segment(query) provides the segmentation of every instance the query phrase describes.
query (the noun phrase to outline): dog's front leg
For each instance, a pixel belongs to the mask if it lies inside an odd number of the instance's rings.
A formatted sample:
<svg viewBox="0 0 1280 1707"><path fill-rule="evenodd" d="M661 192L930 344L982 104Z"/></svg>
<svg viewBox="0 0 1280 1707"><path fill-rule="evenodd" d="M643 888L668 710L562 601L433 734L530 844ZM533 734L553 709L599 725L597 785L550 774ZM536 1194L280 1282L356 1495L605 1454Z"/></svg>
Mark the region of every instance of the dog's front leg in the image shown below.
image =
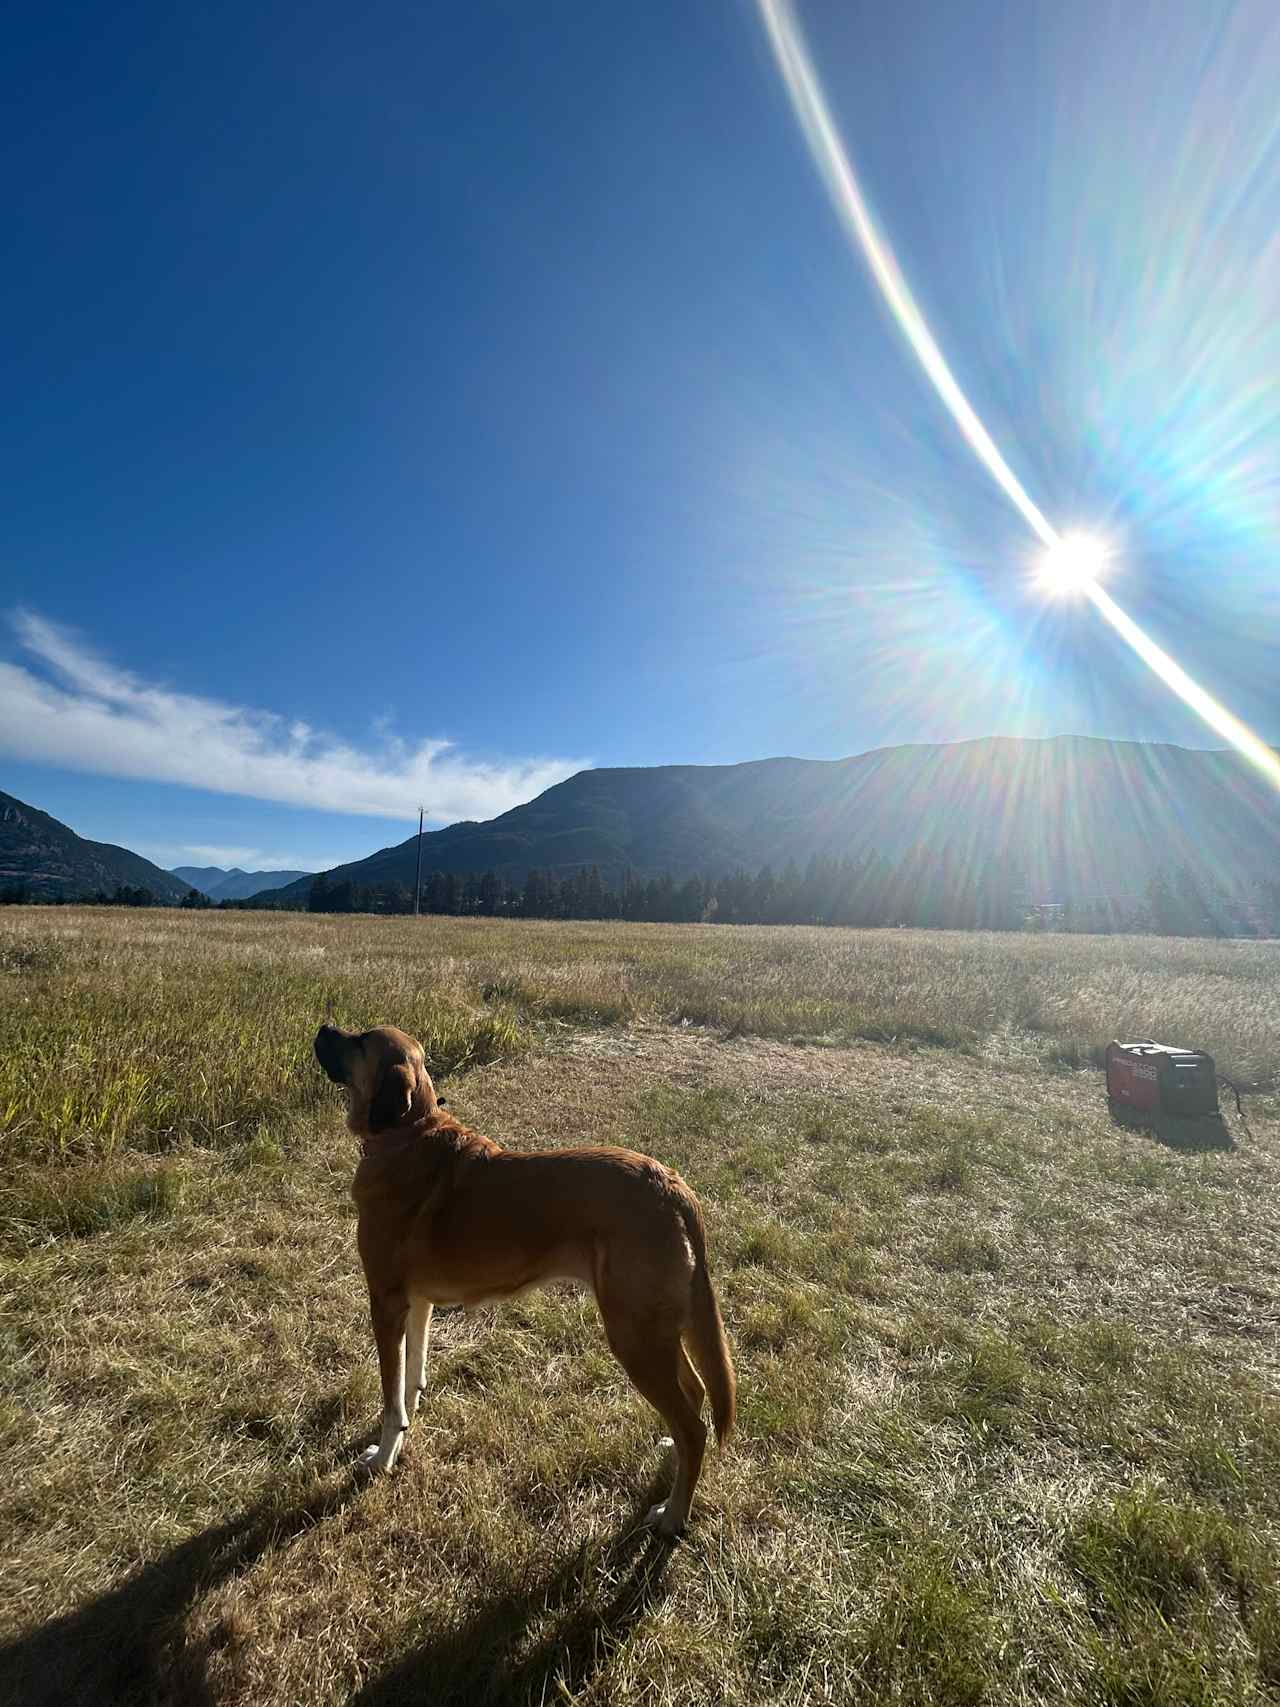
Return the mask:
<svg viewBox="0 0 1280 1707"><path fill-rule="evenodd" d="M411 1419L415 1416L425 1395L426 1381L426 1363L434 1303L415 1297L411 1300L408 1316L406 1342L406 1404Z"/></svg>
<svg viewBox="0 0 1280 1707"><path fill-rule="evenodd" d="M380 1291L370 1287L371 1314L380 1367L383 1401L381 1433L378 1445L367 1449L360 1462L374 1472L390 1471L398 1457L409 1422L405 1401L406 1349L405 1342L406 1322L409 1308L407 1295L401 1290Z"/></svg>

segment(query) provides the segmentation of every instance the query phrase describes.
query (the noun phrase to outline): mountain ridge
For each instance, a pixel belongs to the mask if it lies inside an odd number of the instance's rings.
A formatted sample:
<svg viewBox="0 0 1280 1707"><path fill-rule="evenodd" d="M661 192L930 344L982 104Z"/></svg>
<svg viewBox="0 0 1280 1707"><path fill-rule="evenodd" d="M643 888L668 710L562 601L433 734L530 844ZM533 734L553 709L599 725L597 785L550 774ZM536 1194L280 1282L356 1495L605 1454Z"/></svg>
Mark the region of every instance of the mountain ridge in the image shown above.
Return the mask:
<svg viewBox="0 0 1280 1707"><path fill-rule="evenodd" d="M898 860L923 848L988 867L996 862L1020 873L1028 890L1045 897L1136 894L1156 872L1185 864L1203 876L1247 883L1280 869L1280 796L1235 752L1074 736L1038 738L994 736L950 744L909 743L831 761L778 756L725 766L613 767L582 771L487 822L466 821L423 835L423 872L483 873L522 883L533 868L561 878L595 864L607 884L617 884L628 870L638 877L708 875L833 855L876 853ZM418 838L414 836L324 874L333 882L413 884ZM309 878L262 896L264 904L305 905Z"/></svg>
<svg viewBox="0 0 1280 1707"><path fill-rule="evenodd" d="M190 892L190 886L125 847L85 839L54 817L0 790L0 885L23 887L35 900L84 899L103 891L110 893L122 885L150 890L157 900L178 903Z"/></svg>

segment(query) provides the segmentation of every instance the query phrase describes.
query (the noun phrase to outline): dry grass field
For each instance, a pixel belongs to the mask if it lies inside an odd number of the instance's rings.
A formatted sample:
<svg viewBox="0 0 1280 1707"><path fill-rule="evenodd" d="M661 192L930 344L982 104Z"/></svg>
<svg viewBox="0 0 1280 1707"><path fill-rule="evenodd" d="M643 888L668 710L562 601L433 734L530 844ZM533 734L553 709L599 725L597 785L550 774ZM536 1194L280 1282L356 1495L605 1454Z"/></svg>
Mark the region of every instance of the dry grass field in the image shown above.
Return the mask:
<svg viewBox="0 0 1280 1707"><path fill-rule="evenodd" d="M9 908L0 919L0 1536L0 1700L22 1703L639 1703L1110 1703L1149 1707L1280 1700L1280 944ZM512 1145L625 1142L679 1166L707 1207L711 1260L740 1374L740 1432L706 1469L688 1539L668 1550L635 1526L665 1474L656 1421L608 1355L590 1300L564 1289L437 1321L428 1400L394 1476L367 1484L351 1472L380 1404L347 1192L355 1156L336 1094L310 1062L310 1037L325 1016L351 1027L392 1020L420 1036L454 1111ZM1229 1146L1159 1140L1108 1119L1098 1049L1126 1031L1207 1048L1250 1093Z"/></svg>

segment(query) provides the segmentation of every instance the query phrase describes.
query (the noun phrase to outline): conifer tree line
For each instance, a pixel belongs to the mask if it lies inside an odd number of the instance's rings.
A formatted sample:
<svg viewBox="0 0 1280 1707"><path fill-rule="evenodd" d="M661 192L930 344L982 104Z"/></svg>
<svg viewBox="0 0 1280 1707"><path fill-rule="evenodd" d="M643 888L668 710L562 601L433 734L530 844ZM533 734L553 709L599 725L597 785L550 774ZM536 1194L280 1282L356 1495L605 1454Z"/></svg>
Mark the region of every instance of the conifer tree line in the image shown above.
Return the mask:
<svg viewBox="0 0 1280 1707"><path fill-rule="evenodd" d="M1041 904L1028 901L1025 883L1011 866L976 869L945 852L941 858L917 853L895 863L876 853L859 859L812 856L803 869L793 861L779 872L767 865L752 875L741 869L710 878L638 877L626 871L613 887L594 865L562 878L534 868L520 885L493 874L426 873L422 881L421 906L424 913L459 916L749 924L797 924L1010 930L1041 929L1083 933L1138 933L1191 936L1280 936L1280 879L1235 892L1204 884L1188 866L1153 876L1141 898ZM412 913L413 893L402 881L365 885L320 874L313 882L306 907L313 912Z"/></svg>
<svg viewBox="0 0 1280 1707"><path fill-rule="evenodd" d="M25 879L17 879L0 886L0 905L81 905L143 907L169 904L146 886L117 883L111 891L101 888L90 894L68 896L61 894L50 896L37 892L32 893ZM205 897L200 897L200 904L209 906L213 904ZM180 905L195 904L184 898Z"/></svg>
<svg viewBox="0 0 1280 1707"><path fill-rule="evenodd" d="M806 924L857 927L906 926L941 929L1044 930L1084 934L1136 933L1170 936L1280 937L1280 877L1232 890L1205 882L1187 865L1153 875L1139 897L1046 903L1031 900L1026 882L1012 864L977 869L944 850L941 856L917 852L896 863L874 853L859 859L812 856L803 869L793 861L779 872L767 865L752 875L741 868L713 878L639 877L628 871L612 886L595 865L561 878L537 868L515 884L495 874L424 873L420 906L425 913L458 916L741 924ZM306 902L261 898L215 901L193 889L179 903L183 908L231 910L305 910L315 913L412 914L414 894L402 880L366 885L321 874L313 880ZM143 886L122 885L81 898L33 894L25 879L0 884L0 905L28 904L146 906L167 904Z"/></svg>

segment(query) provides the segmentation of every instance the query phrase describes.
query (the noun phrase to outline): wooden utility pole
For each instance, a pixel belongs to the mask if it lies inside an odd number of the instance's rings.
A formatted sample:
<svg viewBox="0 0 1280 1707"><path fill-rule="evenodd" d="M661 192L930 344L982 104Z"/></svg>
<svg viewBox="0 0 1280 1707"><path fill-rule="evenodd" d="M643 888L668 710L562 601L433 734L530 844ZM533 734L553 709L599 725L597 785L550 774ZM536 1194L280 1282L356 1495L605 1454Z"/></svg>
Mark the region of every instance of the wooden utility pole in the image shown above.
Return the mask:
<svg viewBox="0 0 1280 1707"><path fill-rule="evenodd" d="M424 809L420 804L419 815L419 825L417 845L417 853L414 906L414 916L419 917L420 910L421 872Z"/></svg>

